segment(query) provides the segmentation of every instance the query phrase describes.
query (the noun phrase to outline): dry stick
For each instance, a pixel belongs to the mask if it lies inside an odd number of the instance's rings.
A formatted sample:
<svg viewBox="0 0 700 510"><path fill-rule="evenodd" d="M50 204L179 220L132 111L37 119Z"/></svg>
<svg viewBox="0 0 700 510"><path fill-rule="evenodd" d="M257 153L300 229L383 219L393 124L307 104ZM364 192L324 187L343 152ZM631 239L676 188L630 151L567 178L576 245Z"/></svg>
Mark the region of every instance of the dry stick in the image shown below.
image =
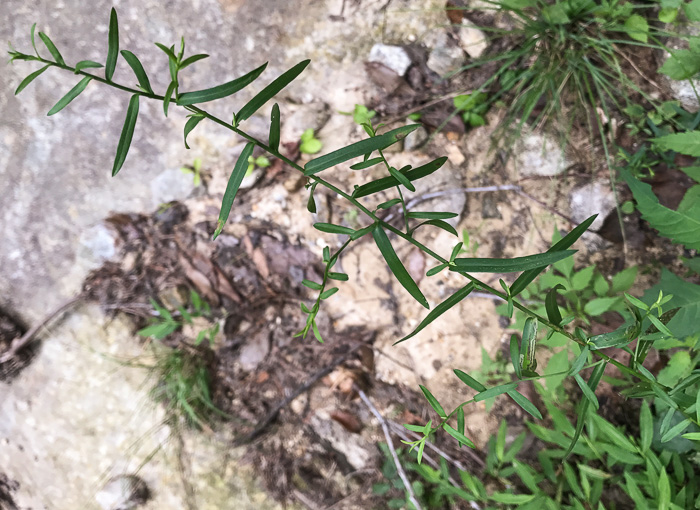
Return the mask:
<svg viewBox="0 0 700 510"><path fill-rule="evenodd" d="M23 336L14 340L13 341L8 351L3 354L0 358L0 364L6 363L10 360L23 348L27 345L48 322L68 309L82 298L82 295L78 295L65 301L38 323L27 331Z"/></svg>
<svg viewBox="0 0 700 510"><path fill-rule="evenodd" d="M362 344L358 344L344 355L335 360L329 365L315 374L303 384L295 390L287 397L279 403L262 419L258 423L254 430L242 438L234 441L237 446L249 443L263 432L274 420L279 412L293 401L297 397L308 390L319 380L334 370L337 366L341 364L357 351Z"/></svg>
<svg viewBox="0 0 700 510"><path fill-rule="evenodd" d="M423 510L416 498L412 487L400 462L392 441L387 423L383 417L371 402L367 396L359 387L355 386L355 390L365 404L380 423L388 446L400 477L409 496L409 499L414 506L416 510Z"/></svg>

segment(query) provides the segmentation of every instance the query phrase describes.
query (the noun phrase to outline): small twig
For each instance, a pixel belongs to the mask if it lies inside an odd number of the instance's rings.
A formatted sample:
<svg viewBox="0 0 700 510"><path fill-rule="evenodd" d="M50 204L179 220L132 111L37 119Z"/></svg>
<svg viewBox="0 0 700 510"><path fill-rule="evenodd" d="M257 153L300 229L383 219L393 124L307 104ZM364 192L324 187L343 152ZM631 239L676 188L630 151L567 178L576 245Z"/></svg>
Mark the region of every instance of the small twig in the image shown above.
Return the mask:
<svg viewBox="0 0 700 510"><path fill-rule="evenodd" d="M44 326L54 318L68 309L82 298L82 295L78 295L65 301L38 323L27 331L23 336L14 340L7 352L0 356L0 364L6 363L10 360L24 347L33 340L33 339Z"/></svg>
<svg viewBox="0 0 700 510"><path fill-rule="evenodd" d="M410 501L414 506L416 510L423 510L416 498L413 489L400 462L392 441L389 429L387 423L383 417L371 402L367 396L359 387L355 386L355 390L368 408L380 423L389 449L390 451L398 473L406 489Z"/></svg>
<svg viewBox="0 0 700 510"><path fill-rule="evenodd" d="M293 493L296 499L297 499L310 510L320 510L320 507L316 503L303 493L297 489L294 489Z"/></svg>
<svg viewBox="0 0 700 510"><path fill-rule="evenodd" d="M353 347L347 353L333 361L332 363L314 375L273 408L264 418L259 421L254 430L242 438L235 441L237 446L249 443L263 432L275 419L278 413L300 395L308 390L319 380L330 373L339 365L346 361L363 344L358 344Z"/></svg>

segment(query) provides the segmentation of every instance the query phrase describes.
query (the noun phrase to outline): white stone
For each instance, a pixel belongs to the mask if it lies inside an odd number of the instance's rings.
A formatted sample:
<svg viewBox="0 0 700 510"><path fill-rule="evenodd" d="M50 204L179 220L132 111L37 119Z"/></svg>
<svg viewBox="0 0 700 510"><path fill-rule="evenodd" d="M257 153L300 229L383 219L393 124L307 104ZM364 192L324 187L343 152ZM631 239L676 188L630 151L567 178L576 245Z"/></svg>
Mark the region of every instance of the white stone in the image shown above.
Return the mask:
<svg viewBox="0 0 700 510"><path fill-rule="evenodd" d="M590 183L578 188L573 189L570 193L570 213L571 217L576 223L580 223L595 213L599 215L591 226L592 231L601 228L606 217L616 206L614 194L608 181L600 181Z"/></svg>
<svg viewBox="0 0 700 510"><path fill-rule="evenodd" d="M376 44L370 49L369 62L376 62L382 64L395 72L400 76L404 76L412 63L410 58L405 49L399 46L380 44Z"/></svg>
<svg viewBox="0 0 700 510"><path fill-rule="evenodd" d="M471 58L476 59L480 57L488 47L488 41L485 33L472 24L464 21L464 24L459 28L458 33L461 47Z"/></svg>
<svg viewBox="0 0 700 510"><path fill-rule="evenodd" d="M569 165L565 157L563 149L551 137L537 133L525 135L516 145L515 154L515 162L517 171L523 176L553 176L561 174Z"/></svg>
<svg viewBox="0 0 700 510"><path fill-rule="evenodd" d="M443 31L431 38L434 43L428 58L427 67L439 75L444 76L459 69L464 61L464 52L459 46L453 43L447 33Z"/></svg>

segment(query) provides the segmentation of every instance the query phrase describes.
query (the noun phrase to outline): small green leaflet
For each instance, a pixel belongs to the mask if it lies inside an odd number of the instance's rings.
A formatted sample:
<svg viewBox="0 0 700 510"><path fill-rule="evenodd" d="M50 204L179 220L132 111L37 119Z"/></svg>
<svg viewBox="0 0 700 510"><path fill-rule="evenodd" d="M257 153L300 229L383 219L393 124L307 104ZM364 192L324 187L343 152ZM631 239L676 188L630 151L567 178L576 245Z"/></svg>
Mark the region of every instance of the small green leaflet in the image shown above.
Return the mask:
<svg viewBox="0 0 700 510"><path fill-rule="evenodd" d="M196 62L209 57L209 55L205 54L197 54L189 57L180 63L179 69L181 70L195 63Z"/></svg>
<svg viewBox="0 0 700 510"><path fill-rule="evenodd" d="M519 406L529 414L535 418L541 420L542 416L536 406L531 402L523 395L516 390L511 390L506 392Z"/></svg>
<svg viewBox="0 0 700 510"><path fill-rule="evenodd" d="M426 276L429 277L433 276L439 273L447 267L448 267L448 264L444 263L442 263L435 267L434 267L427 271Z"/></svg>
<svg viewBox="0 0 700 510"><path fill-rule="evenodd" d="M460 302L475 289L474 284L470 282L468 285L457 291L434 308L416 328L413 332L397 341L394 345L405 341L413 337L421 331L440 316Z"/></svg>
<svg viewBox="0 0 700 510"><path fill-rule="evenodd" d="M242 182L248 167L248 159L251 155L255 146L253 142L249 142L242 151L238 159L230 176L224 196L222 201L222 205L216 229L213 235L214 240L221 232L228 218L236 195Z"/></svg>
<svg viewBox="0 0 700 510"><path fill-rule="evenodd" d="M153 95L153 91L151 87L150 82L144 69L141 63L137 57L131 52L127 50L122 50L120 53L124 58L132 69L138 80L140 87L145 91Z"/></svg>
<svg viewBox="0 0 700 510"><path fill-rule="evenodd" d="M266 63L247 74L224 84L207 89L197 91L182 93L177 100L177 104L181 106L191 105L211 101L229 96L239 91L254 81L265 69L268 63Z"/></svg>
<svg viewBox="0 0 700 510"><path fill-rule="evenodd" d="M91 77L85 77L54 105L48 113L47 115L50 116L56 114L68 105L72 101L86 88L88 84L92 79Z"/></svg>
<svg viewBox="0 0 700 510"><path fill-rule="evenodd" d="M463 444L468 446L471 448L476 448L473 442L462 433L458 431L446 423L443 426L444 430L448 432L449 434L460 442L460 446Z"/></svg>
<svg viewBox="0 0 700 510"><path fill-rule="evenodd" d="M562 250L564 251L549 252L523 257L519 257L508 259L484 258L459 258L455 259L454 264L450 269L454 271L500 273L516 272L534 269L551 264L574 254L576 250Z"/></svg>
<svg viewBox="0 0 700 510"><path fill-rule="evenodd" d="M341 226L328 223L316 223L312 226L318 230L322 232L336 234L342 234L349 235L354 234L355 230L351 228Z"/></svg>
<svg viewBox="0 0 700 510"><path fill-rule="evenodd" d="M649 28L647 20L642 16L638 14L631 14L624 23L624 28L630 38L639 41L643 43L647 43L648 39Z"/></svg>
<svg viewBox="0 0 700 510"><path fill-rule="evenodd" d="M174 46L171 46L171 48L169 48L161 43L155 43L156 46L160 49L168 56L170 62L171 61L177 62L177 58L174 52Z"/></svg>
<svg viewBox="0 0 700 510"><path fill-rule="evenodd" d="M324 292L320 294L320 300L324 300L330 297L334 294L339 291L339 288L335 287L335 288L328 289L324 291Z"/></svg>
<svg viewBox="0 0 700 510"><path fill-rule="evenodd" d="M309 280L304 279L301 284L312 290L320 290L324 287L320 284Z"/></svg>
<svg viewBox="0 0 700 510"><path fill-rule="evenodd" d="M280 138L280 111L279 107L276 102L273 106L271 114L271 123L269 137L269 145L270 149L274 152L278 152L279 148Z"/></svg>
<svg viewBox="0 0 700 510"><path fill-rule="evenodd" d="M434 409L441 418L445 418L446 414L444 410L438 401L426 387L419 385L420 388L433 409Z"/></svg>
<svg viewBox="0 0 700 510"><path fill-rule="evenodd" d="M334 280L341 281L346 281L350 280L348 275L344 273L334 272L329 272L328 275L329 278Z"/></svg>
<svg viewBox="0 0 700 510"><path fill-rule="evenodd" d="M65 63L60 53L56 47L48 36L42 32L39 32L39 36L53 57L56 62L61 65L65 66Z"/></svg>
<svg viewBox="0 0 700 510"><path fill-rule="evenodd" d="M305 166L304 174L309 176L354 158L368 154L376 150L382 150L404 138L410 133L421 126L417 125L404 126L393 130L381 135L365 139L310 161Z"/></svg>
<svg viewBox="0 0 700 510"><path fill-rule="evenodd" d="M118 23L116 10L112 7L110 17L108 37L108 50L105 68L105 78L109 81L111 81L115 70L119 52L119 42Z"/></svg>
<svg viewBox="0 0 700 510"><path fill-rule="evenodd" d="M167 89L164 97L163 108L165 115L167 118L169 105L171 101L173 93L177 84L174 80L169 85Z"/></svg>
<svg viewBox="0 0 700 510"><path fill-rule="evenodd" d="M475 379L470 376L466 373L458 369L455 369L454 372L457 377L464 383L471 388L479 392L483 392L488 389L482 384Z"/></svg>
<svg viewBox="0 0 700 510"><path fill-rule="evenodd" d="M358 187L352 194L353 198L359 198L385 190L396 186L400 183L393 176L388 176L371 182ZM445 164L447 157L441 157L431 162L416 168L407 171L405 174L410 181L414 181L432 174Z"/></svg>
<svg viewBox="0 0 700 510"><path fill-rule="evenodd" d="M239 123L247 119L252 115L269 100L276 95L285 87L300 75L309 64L311 60L304 60L287 71L274 80L260 92L249 101L236 115Z"/></svg>
<svg viewBox="0 0 700 510"><path fill-rule="evenodd" d="M46 66L32 73L25 78L19 85L15 91L15 95L19 94L27 86L47 69L51 66L47 65Z"/></svg>
<svg viewBox="0 0 700 510"><path fill-rule="evenodd" d="M112 171L112 176L115 176L120 170L126 158L132 139L139 109L139 94L133 94L130 100L124 124L117 147L117 151Z"/></svg>
<svg viewBox="0 0 700 510"><path fill-rule="evenodd" d="M559 252L568 249L577 240L583 235L598 215L593 215L575 228L568 234L549 249L546 253ZM510 288L512 297L514 297L524 290L547 266L542 266L526 271L517 278Z"/></svg>
<svg viewBox="0 0 700 510"><path fill-rule="evenodd" d="M595 394L579 374L578 373L574 375L574 378L581 390L585 398L588 399L593 406L595 410L599 410L599 404L597 398Z"/></svg>
<svg viewBox="0 0 700 510"><path fill-rule="evenodd" d="M399 282L420 304L429 309L429 304L417 285L413 280L405 268L396 254L386 234L382 228L378 227L372 231L375 242L392 272Z"/></svg>
<svg viewBox="0 0 700 510"><path fill-rule="evenodd" d="M355 164L350 167L351 170L361 170L377 165L385 160L381 157L375 157L365 161Z"/></svg>
<svg viewBox="0 0 700 510"><path fill-rule="evenodd" d="M517 388L518 384L517 382L513 382L493 387L480 392L473 398L475 402L482 401L502 394L507 393Z"/></svg>
<svg viewBox="0 0 700 510"><path fill-rule="evenodd" d="M190 116L184 127L184 143L187 150L191 149L187 143L187 137L190 132L205 118L203 115L199 114L194 115Z"/></svg>

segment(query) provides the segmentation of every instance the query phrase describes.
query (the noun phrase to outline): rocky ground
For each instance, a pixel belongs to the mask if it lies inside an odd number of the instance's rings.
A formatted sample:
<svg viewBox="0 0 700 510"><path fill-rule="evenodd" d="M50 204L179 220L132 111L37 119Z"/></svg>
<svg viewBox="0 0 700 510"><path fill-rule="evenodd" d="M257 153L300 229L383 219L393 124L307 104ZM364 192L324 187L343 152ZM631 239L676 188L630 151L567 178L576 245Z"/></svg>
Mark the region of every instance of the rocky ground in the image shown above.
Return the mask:
<svg viewBox="0 0 700 510"><path fill-rule="evenodd" d="M338 238L312 229L315 220L357 227L363 218L336 196L316 190L317 213L309 215L303 179L279 162L255 171L246 182L221 238L210 241L229 172L244 143L212 124L202 122L188 138L189 152L181 145L184 114L174 111L164 120L157 104L144 103L128 160L116 179L109 172L126 102L124 94L94 84L57 118L44 114L75 80L68 73L45 75L15 99L11 92L29 70L19 62L0 74L0 204L3 241L0 250L0 357L30 325L42 324L48 312L70 302L69 310L40 329L37 342L0 368L0 508L96 509L143 508L277 508L281 499L308 508L368 508L382 458L376 444L385 440L375 416L357 395L364 391L389 423L423 423L430 417L417 385L427 385L447 408L465 400L466 390L456 384L452 369L478 369L483 350L494 356L510 337L492 299L474 294L407 343L391 346L420 322L426 313L394 280L373 243L358 241L337 263L350 277L323 310L319 325L326 342L291 337L303 324L298 302L309 298L300 280L318 276L323 245L336 246ZM344 113L363 103L398 126L417 106L457 91L469 92L484 76L474 71L449 82L440 78L482 54L489 45L483 33L463 18L461 28L451 28L441 1L268 1L262 14L258 1L203 0L171 3L121 1L117 6L123 45L139 55L157 90L168 84L165 60L151 42L174 42L183 34L191 50L212 55L183 79L183 89L202 88L230 79L270 60L264 79L210 109L224 118L273 77L305 58L313 59L310 68L278 98L283 118L282 147L291 158L309 159L297 151L302 131L313 127L326 152L363 138L363 131ZM447 155L448 163L410 197L417 209L458 212L453 225L469 232L474 253L483 257L519 256L546 250L554 228L567 230L593 213L601 214L595 230L580 243L580 263L605 256L610 270L624 263L604 220L615 207L606 174L575 138L564 152L550 135L529 132L512 151L491 142L503 114L493 109L485 126L465 131L464 123L452 121L430 141L427 134L451 114L449 100L426 110L421 128L388 156L397 168ZM168 338L169 346L184 345L207 362L214 404L229 416L197 430L172 421L168 407L150 398L158 352L134 333L153 316L150 297L173 309L189 303L187 289L194 289L211 305L212 314ZM0 35L26 50L33 21L52 37L68 61L105 56L109 3L59 2L8 1ZM463 285L452 272L426 279L431 262L410 246L395 243L395 248L433 306ZM473 405L467 421L468 435L482 447L501 417L516 418L519 410L503 406L492 413ZM379 175L359 173L341 165L328 173L330 180L345 190ZM424 231L417 236L439 253L448 254L456 241L447 231ZM266 139L270 105L244 123L243 130ZM220 324L210 348L191 346L199 330ZM453 451L461 465L479 468L481 456ZM180 167L202 160L201 185ZM131 80L123 60L117 70L117 82ZM464 191L495 186L499 191ZM133 501L119 501L125 491Z"/></svg>

